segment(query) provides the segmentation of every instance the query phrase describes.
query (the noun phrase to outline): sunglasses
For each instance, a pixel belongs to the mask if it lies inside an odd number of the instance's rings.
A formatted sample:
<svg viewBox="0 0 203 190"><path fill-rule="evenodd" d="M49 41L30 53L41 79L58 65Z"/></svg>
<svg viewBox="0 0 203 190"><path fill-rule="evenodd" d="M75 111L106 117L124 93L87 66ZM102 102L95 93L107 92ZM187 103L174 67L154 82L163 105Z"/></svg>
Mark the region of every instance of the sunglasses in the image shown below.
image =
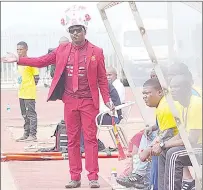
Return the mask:
<svg viewBox="0 0 203 190"><path fill-rule="evenodd" d="M78 33L82 32L83 28L81 27L79 28L71 28L69 29L69 33L72 34L76 32L77 33Z"/></svg>

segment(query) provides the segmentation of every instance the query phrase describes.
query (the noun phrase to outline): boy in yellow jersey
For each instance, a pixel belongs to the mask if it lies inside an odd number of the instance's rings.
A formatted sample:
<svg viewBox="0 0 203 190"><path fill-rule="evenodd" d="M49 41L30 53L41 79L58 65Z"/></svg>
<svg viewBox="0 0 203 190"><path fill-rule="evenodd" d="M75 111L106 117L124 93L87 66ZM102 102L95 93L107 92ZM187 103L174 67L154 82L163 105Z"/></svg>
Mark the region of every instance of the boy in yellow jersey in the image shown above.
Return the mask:
<svg viewBox="0 0 203 190"><path fill-rule="evenodd" d="M36 86L39 80L39 69L28 66L18 66L18 75L19 73L18 80L19 88L18 95L20 104L21 112L22 115L25 121L24 128L24 132L23 136L16 140L17 142L28 141L33 141L37 140L36 133L37 135L37 114L35 109L36 91ZM17 52L20 58L21 57L27 57L28 44L22 41L17 44Z"/></svg>
<svg viewBox="0 0 203 190"><path fill-rule="evenodd" d="M187 76L179 75L172 78L170 82L170 87L172 96L174 100L179 102L176 106L180 114L181 121L185 126L185 130L187 131L190 143L192 144L192 147L196 147L195 151L202 157L201 152L202 154L202 142L201 138L202 134L202 101L201 97L196 96L192 94L192 84L190 80ZM159 185L158 189L171 190L181 190L182 187L183 169L186 166L191 166L192 164L185 148L182 140L179 134L174 137L162 143L162 147L155 145L152 149L152 154L160 154L159 159Z"/></svg>

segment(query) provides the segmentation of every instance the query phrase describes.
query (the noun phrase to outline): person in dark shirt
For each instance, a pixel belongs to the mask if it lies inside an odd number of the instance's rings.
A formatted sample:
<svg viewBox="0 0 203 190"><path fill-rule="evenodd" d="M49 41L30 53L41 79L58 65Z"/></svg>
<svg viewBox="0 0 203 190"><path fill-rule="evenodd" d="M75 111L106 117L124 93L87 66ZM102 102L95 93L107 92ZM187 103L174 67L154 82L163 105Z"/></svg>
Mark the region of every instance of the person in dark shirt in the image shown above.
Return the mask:
<svg viewBox="0 0 203 190"><path fill-rule="evenodd" d="M116 89L113 85L114 84L108 83L109 87L109 91L111 99L115 106L117 106L122 104L118 93ZM111 125L112 123L112 119L110 115L109 114L105 114L102 121L102 125ZM123 118L122 116L122 112L121 110L117 110L117 114L116 121L117 124L121 122L119 121ZM98 118L99 121L102 118Z"/></svg>

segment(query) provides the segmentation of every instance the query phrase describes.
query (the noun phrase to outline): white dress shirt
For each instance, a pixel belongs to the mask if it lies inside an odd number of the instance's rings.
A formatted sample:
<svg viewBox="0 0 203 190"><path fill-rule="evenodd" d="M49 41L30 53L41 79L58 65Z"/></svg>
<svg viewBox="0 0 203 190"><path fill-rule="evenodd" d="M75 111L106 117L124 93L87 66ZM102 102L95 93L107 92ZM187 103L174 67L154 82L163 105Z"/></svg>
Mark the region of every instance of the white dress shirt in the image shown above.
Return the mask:
<svg viewBox="0 0 203 190"><path fill-rule="evenodd" d="M125 88L123 84L120 80L121 79L117 79L112 83L115 88L117 91L121 101L121 103L125 103Z"/></svg>

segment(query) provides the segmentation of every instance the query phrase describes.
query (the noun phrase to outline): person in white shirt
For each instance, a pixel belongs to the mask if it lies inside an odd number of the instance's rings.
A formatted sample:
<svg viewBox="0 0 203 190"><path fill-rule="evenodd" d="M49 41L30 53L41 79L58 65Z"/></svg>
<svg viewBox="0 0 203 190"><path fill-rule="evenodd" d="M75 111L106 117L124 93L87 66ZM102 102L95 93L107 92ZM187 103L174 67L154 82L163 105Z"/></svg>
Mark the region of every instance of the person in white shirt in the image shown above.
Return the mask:
<svg viewBox="0 0 203 190"><path fill-rule="evenodd" d="M112 83L113 87L114 86L118 93L121 101L121 103L125 103L125 88L123 84L120 80L120 79L117 78L117 73L116 69L112 67L108 67L107 69L106 67L107 78L110 83Z"/></svg>

